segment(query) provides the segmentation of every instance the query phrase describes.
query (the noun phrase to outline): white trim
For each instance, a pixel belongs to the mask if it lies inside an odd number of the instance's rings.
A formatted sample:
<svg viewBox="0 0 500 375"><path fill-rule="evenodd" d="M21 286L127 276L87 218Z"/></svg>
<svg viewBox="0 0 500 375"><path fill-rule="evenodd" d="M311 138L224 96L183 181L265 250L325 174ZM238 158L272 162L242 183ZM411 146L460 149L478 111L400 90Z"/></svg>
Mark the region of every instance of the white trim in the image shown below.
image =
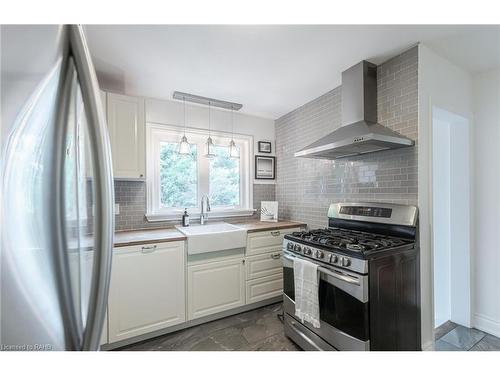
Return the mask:
<svg viewBox="0 0 500 375"><path fill-rule="evenodd" d="M473 313L473 327L493 335L500 338L500 321L491 318L479 313Z"/></svg>
<svg viewBox="0 0 500 375"><path fill-rule="evenodd" d="M164 209L159 208L159 179L158 163L156 163L154 155L160 153L157 149L159 137L167 142L179 142L184 132L184 127L179 126L148 122L146 126L146 150L147 154L146 161L146 217L148 221L157 221L180 220L183 211L183 207ZM252 174L253 166L253 136L234 133L234 139L241 151L239 162L240 172L240 205L234 208L214 207L208 216L218 218L240 216L251 216L255 211L253 207L253 178ZM188 209L189 214L195 217L200 214L200 200L202 195L207 193L209 188L208 168L209 164L207 159L203 157L204 148L199 149L204 143L204 139L208 134L208 129L185 128L188 140L197 139L198 151L197 165L198 183L197 189L196 206ZM230 132L210 131L214 144L227 144L232 135Z"/></svg>
<svg viewBox="0 0 500 375"><path fill-rule="evenodd" d="M220 219L233 217L237 217L252 216L256 211L256 209L241 209L243 210L212 211L208 212L208 219ZM145 214L146 218L149 222L168 221L178 221L181 219L182 211L181 209L178 214ZM191 221L195 221L199 220L200 211L190 212L189 213Z"/></svg>

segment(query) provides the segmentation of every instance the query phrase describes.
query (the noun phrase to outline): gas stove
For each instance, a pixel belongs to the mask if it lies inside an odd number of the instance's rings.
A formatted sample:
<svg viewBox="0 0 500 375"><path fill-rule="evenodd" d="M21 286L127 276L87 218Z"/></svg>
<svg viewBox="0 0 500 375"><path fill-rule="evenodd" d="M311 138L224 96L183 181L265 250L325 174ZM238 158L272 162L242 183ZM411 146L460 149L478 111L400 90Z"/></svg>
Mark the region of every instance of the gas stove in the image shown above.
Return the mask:
<svg viewBox="0 0 500 375"><path fill-rule="evenodd" d="M411 248L415 241L414 227L415 229L416 208L412 206L405 206L370 203L341 203L331 205L329 212L329 227L324 229L317 229L308 231L294 232L285 236L284 249L308 258L338 267L352 270L359 273L366 273L368 265L367 260L379 253L394 250L401 250L406 247Z"/></svg>
<svg viewBox="0 0 500 375"><path fill-rule="evenodd" d="M420 322L418 222L418 211L415 206L375 203L333 203L328 210L328 228L285 234L283 246L283 297L285 334L305 350L417 350L421 349L420 336ZM320 328L307 322L297 318L295 308L295 267L297 260L315 265L319 276L318 293Z"/></svg>

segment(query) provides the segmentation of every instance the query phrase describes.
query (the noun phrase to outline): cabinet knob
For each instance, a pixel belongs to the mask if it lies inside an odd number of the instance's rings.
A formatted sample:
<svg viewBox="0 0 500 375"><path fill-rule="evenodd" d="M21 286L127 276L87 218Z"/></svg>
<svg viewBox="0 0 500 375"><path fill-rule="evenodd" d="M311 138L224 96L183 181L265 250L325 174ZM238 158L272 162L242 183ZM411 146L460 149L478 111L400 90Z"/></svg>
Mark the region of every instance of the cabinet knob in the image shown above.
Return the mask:
<svg viewBox="0 0 500 375"><path fill-rule="evenodd" d="M145 176L142 174L140 174L139 177L142 178Z"/></svg>

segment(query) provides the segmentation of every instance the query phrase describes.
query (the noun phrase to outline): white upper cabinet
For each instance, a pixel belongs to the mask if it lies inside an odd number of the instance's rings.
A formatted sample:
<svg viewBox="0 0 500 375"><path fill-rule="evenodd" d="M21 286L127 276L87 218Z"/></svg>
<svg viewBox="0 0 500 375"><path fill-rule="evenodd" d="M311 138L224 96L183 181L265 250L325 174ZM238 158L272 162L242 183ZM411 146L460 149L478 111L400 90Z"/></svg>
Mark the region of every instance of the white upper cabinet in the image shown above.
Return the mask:
<svg viewBox="0 0 500 375"><path fill-rule="evenodd" d="M107 119L112 153L114 178L123 179L141 179L145 178L145 118L144 99L142 98L128 96L111 93L107 93Z"/></svg>

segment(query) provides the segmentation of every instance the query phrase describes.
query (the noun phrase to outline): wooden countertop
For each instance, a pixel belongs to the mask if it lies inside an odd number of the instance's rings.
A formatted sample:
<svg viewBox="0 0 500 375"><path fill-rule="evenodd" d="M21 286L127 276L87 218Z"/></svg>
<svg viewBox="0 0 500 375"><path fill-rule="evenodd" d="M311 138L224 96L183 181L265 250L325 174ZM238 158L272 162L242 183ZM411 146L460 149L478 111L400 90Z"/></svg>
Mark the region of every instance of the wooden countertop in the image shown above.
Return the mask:
<svg viewBox="0 0 500 375"><path fill-rule="evenodd" d="M155 229L129 230L115 232L114 239L114 247L121 247L162 242L182 241L186 240L186 236L173 227L165 227L167 228ZM263 231L285 229L297 227L306 227L306 224L298 222L289 221L285 220L276 222L263 222L256 220L251 221L233 222L231 224L235 225L247 230L248 233Z"/></svg>
<svg viewBox="0 0 500 375"><path fill-rule="evenodd" d="M238 222L231 223L247 230L248 233L263 231L283 229L298 227L302 227L302 228L306 227L306 224L298 222L290 221L285 220L276 222L266 222L260 221L254 220L256 221Z"/></svg>
<svg viewBox="0 0 500 375"><path fill-rule="evenodd" d="M132 230L115 232L114 239L114 247L119 247L155 243L177 241L183 241L187 238L183 234L174 228L170 227L171 228L154 229Z"/></svg>

